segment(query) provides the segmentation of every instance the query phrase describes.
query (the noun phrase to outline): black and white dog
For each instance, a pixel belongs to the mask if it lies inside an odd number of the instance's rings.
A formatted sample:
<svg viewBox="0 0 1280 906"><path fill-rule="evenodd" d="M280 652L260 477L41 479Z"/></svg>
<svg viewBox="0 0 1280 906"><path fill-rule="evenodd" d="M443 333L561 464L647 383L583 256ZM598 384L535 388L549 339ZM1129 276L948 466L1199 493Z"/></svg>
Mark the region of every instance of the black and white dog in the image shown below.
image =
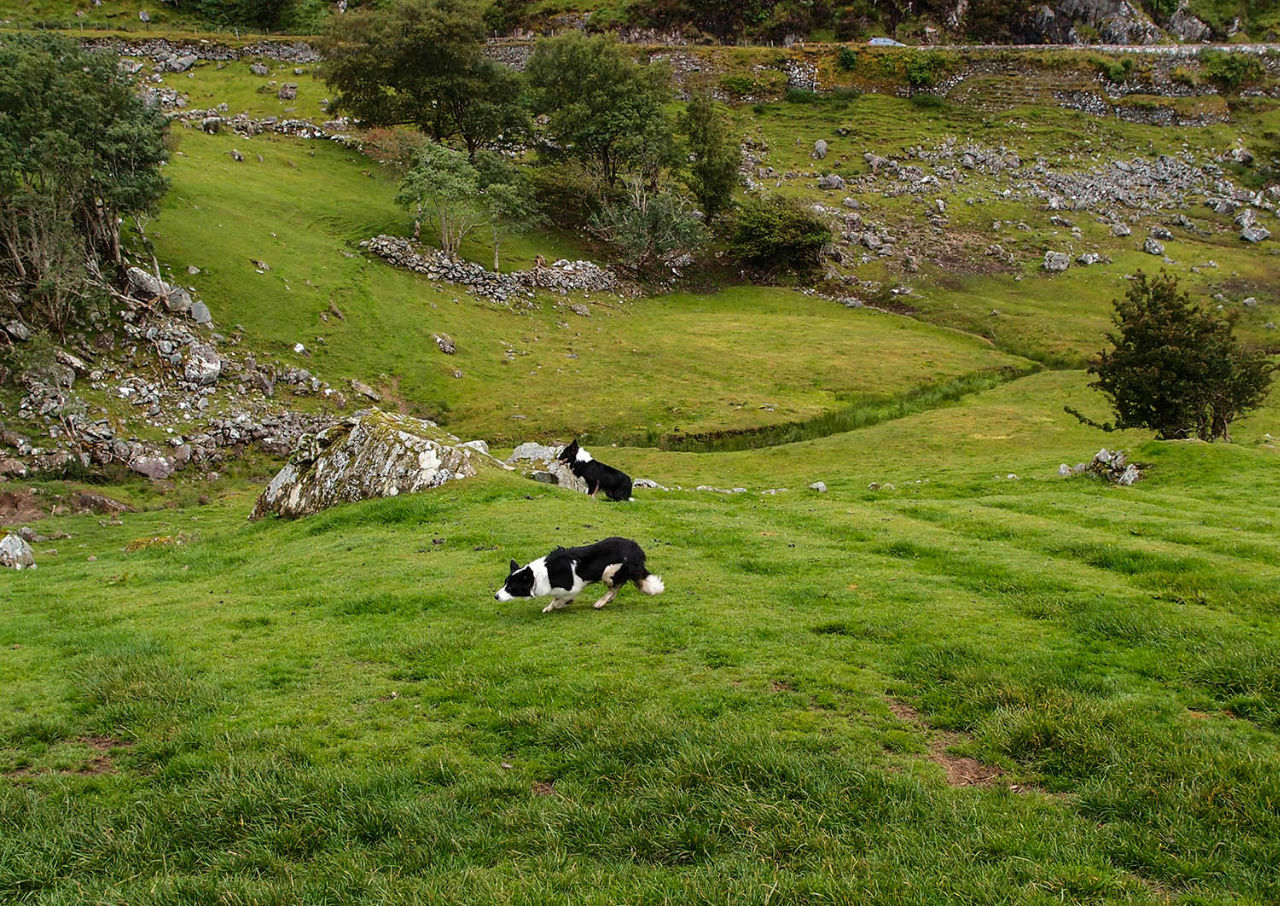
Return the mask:
<svg viewBox="0 0 1280 906"><path fill-rule="evenodd" d="M521 568L513 558L510 564L510 572L503 586L494 594L495 600L502 601L551 595L554 599L542 611L546 613L566 607L590 584L602 581L609 590L593 605L598 610L613 600L628 581L633 582L641 592L653 596L664 592L664 583L659 576L649 573L645 566L645 553L635 541L619 537L611 537L590 545L571 548L559 548Z"/></svg>
<svg viewBox="0 0 1280 906"><path fill-rule="evenodd" d="M557 458L560 462L568 464L572 472L587 483L588 494L594 497L601 489L609 499L617 501L631 500L632 479L620 470L595 461L589 453L580 447L576 439L561 451Z"/></svg>

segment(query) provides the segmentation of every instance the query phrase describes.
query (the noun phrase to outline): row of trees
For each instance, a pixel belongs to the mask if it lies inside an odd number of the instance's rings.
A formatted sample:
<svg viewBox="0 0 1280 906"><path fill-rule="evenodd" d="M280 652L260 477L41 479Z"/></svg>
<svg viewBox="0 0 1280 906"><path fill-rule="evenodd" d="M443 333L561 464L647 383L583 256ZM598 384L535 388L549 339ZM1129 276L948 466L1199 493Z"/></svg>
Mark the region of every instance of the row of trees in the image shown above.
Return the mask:
<svg viewBox="0 0 1280 906"><path fill-rule="evenodd" d="M370 126L413 126L429 140L406 174L401 194L420 227L424 212L431 211L444 251L455 254L462 237L487 224L497 245L501 233L544 217L566 226L583 227L615 248L620 261L640 273L649 272L676 254L697 247L710 229L721 228L739 182L740 148L725 112L706 94L695 94L678 116L673 114L671 75L666 66L637 64L610 38L575 34L539 41L522 74L496 63L484 53L484 28L479 0L396 0L390 6L362 8L335 22L323 42L324 76L334 92L333 107ZM512 166L509 162L523 156L535 167ZM815 252L803 263L810 267L820 260Z"/></svg>
<svg viewBox="0 0 1280 906"><path fill-rule="evenodd" d="M83 51L77 42L45 34L0 36L0 312L60 334L106 296L106 289L122 264L120 226L125 218L150 212L168 187L160 168L168 156L165 148L166 118L139 101L129 80L118 73L116 57Z"/></svg>

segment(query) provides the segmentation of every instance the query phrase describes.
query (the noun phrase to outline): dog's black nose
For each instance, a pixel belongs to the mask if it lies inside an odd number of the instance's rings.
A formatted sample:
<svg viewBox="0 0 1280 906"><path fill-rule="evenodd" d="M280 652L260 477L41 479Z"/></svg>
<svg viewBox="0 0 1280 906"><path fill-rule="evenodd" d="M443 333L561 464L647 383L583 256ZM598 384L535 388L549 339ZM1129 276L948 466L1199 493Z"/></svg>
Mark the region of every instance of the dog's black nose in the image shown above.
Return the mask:
<svg viewBox="0 0 1280 906"><path fill-rule="evenodd" d="M500 600L499 593L495 593L493 597L494 597L495 600Z"/></svg>

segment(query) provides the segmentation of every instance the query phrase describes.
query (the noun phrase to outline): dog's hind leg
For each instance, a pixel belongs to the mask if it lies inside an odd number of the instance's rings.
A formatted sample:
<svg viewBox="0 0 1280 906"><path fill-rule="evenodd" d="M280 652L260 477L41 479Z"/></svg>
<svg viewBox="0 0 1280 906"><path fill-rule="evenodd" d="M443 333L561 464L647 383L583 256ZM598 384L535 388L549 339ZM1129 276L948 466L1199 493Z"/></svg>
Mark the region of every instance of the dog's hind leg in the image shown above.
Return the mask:
<svg viewBox="0 0 1280 906"><path fill-rule="evenodd" d="M614 600L621 590L623 586L620 584L611 589L603 596L592 605L596 609L601 609Z"/></svg>
<svg viewBox="0 0 1280 906"><path fill-rule="evenodd" d="M567 607L575 599L570 597L562 597L560 598L554 598L547 606L543 608L542 612L547 613Z"/></svg>

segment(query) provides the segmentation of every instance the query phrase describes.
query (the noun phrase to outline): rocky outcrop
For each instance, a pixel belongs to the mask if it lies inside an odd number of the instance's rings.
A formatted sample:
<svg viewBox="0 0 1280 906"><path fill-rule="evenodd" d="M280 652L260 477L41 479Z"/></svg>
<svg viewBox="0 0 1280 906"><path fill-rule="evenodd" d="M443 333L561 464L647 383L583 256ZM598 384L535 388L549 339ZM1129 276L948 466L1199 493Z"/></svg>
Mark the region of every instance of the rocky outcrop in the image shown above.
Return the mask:
<svg viewBox="0 0 1280 906"><path fill-rule="evenodd" d="M254 521L272 512L286 519L312 514L337 504L423 491L477 474L477 461L486 457L473 448L460 446L459 439L441 430L432 422L373 409L325 428L314 435L303 435L285 467L276 475L256 502L250 517Z"/></svg>

